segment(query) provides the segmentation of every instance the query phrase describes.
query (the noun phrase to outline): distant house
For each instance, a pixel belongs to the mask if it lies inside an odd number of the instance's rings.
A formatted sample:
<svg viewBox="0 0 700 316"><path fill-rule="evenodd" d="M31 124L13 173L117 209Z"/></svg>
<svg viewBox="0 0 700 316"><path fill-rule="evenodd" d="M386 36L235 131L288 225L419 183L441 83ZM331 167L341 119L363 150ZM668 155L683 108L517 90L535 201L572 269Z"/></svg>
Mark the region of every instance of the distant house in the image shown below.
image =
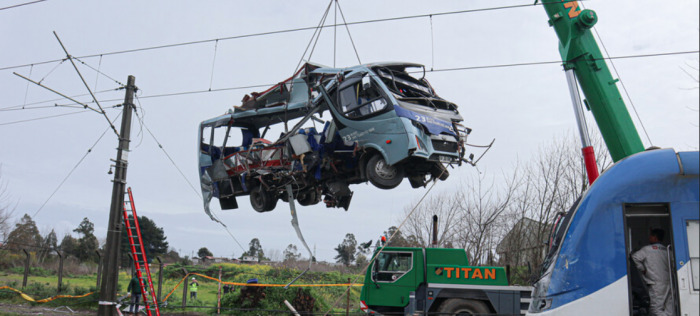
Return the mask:
<svg viewBox="0 0 700 316"><path fill-rule="evenodd" d="M496 251L499 256L499 264L503 265L520 266L528 266L537 267L543 260L547 250L547 238L551 229L551 224L542 223L528 218L521 218L506 235L497 246Z"/></svg>
<svg viewBox="0 0 700 316"><path fill-rule="evenodd" d="M258 263L258 258L254 256L243 256L240 262L243 263Z"/></svg>

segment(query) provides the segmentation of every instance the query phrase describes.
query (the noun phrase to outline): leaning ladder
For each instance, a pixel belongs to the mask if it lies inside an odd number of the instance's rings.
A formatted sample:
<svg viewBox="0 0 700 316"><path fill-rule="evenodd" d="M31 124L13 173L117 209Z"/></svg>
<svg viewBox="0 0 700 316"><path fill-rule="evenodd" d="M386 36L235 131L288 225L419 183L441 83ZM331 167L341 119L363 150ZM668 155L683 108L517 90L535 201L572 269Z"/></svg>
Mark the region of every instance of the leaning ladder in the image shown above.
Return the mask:
<svg viewBox="0 0 700 316"><path fill-rule="evenodd" d="M146 313L150 316L160 316L157 300L153 293L155 293L148 263L143 243L133 199L132 191L130 186L125 193L124 206L124 210L123 214L128 238L136 272L136 275L139 281L142 292Z"/></svg>

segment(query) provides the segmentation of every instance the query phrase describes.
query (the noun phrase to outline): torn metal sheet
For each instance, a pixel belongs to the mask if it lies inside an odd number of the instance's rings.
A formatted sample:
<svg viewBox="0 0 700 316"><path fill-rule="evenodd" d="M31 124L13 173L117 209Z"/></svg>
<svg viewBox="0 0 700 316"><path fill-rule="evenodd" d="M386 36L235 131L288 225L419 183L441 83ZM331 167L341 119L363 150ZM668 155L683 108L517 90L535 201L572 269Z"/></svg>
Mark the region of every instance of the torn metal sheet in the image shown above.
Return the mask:
<svg viewBox="0 0 700 316"><path fill-rule="evenodd" d="M278 201L296 200L300 205L312 205L323 201L327 206L348 209L353 193L348 186L368 181L382 189L394 189L406 177L414 188L423 186L430 181L449 177L444 165L451 164L461 165L464 160L466 140L471 130L460 124L463 120L455 104L439 97L425 78L413 75L424 73L423 65L408 63L377 63L344 68L332 68L306 63L293 76L262 92L246 95L240 105L223 115L201 122L199 130L199 169L206 212L212 198L217 198L222 209L238 208L237 197L249 196L251 205L258 213L273 210ZM264 139L271 126L296 120L297 124L276 140ZM328 112L331 118L319 129L304 126L309 120ZM287 184L292 186L291 195L286 189Z"/></svg>

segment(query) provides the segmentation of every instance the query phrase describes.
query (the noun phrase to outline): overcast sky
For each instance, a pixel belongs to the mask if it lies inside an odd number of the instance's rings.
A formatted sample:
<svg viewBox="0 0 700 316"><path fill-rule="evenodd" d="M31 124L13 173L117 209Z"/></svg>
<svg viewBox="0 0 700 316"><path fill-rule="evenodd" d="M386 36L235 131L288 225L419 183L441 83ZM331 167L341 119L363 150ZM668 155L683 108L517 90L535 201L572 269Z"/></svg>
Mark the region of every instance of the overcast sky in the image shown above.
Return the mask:
<svg viewBox="0 0 700 316"><path fill-rule="evenodd" d="M0 159L2 178L16 207L16 219L26 213L33 216L43 234L54 228L60 237L72 231L85 216L94 223L97 237L105 239L113 176L107 174L117 146L116 136L109 130L89 154L85 155L108 127L105 119L95 112L62 106L75 104L13 75L15 71L62 93L87 103L91 98L70 62L38 64L66 57L52 31L56 31L72 56L98 56L81 58L78 67L112 120L122 109L111 108L124 100L124 90L112 91L133 74L139 89L139 112L146 125L133 124L127 184L133 188L137 211L163 227L171 246L187 256L206 246L217 256L240 256L243 251L221 227L204 215L201 200L144 127L148 128L198 191L197 158L197 128L200 121L222 114L240 101L245 94L266 88L225 89L276 83L292 75L312 34L311 30L225 40L119 54L108 53L149 47L316 26L325 10L327 1L47 1L0 11L1 47L0 56ZM485 144L496 138L495 146L482 160L478 169L466 166L452 171L449 180L438 183L432 193L452 190L481 171L491 178L511 169L517 159L525 161L545 143L577 130L564 75L558 63L528 66L430 72L426 75L440 96L457 104L467 126L474 128L469 143ZM432 16L416 18L348 26L362 62L401 61L421 63L433 70L560 60L556 37L541 6ZM698 78L698 53L657 57L618 59L613 61L650 138L643 134L639 119L633 118L646 146L672 147L680 151L698 149L698 84L686 72ZM698 51L698 0L658 1L643 0L611 1L590 0L583 4L599 14L597 29L610 57L693 51ZM401 223L405 208L425 193L427 189L412 189L406 180L399 188L385 192L367 184L351 186L355 193L350 210L326 209L322 204L297 210L303 233L320 260L332 261L335 248L347 233L354 233L359 242L375 239L390 226ZM215 212L245 248L252 238L259 238L264 249L281 251L292 242L302 249L290 223L288 204L279 202L274 211L258 215L245 197L239 199L240 209L221 212L215 200ZM348 22L527 4L534 1L395 1L340 1L340 5ZM334 62L333 28L325 28L310 61L332 66ZM340 67L359 64L344 27L337 29L336 65ZM44 207L40 208L83 157L81 163ZM210 90L214 92L154 97L159 95ZM5 0L0 7L27 2ZM589 127L596 128L589 112ZM333 23L332 11L326 23Z"/></svg>

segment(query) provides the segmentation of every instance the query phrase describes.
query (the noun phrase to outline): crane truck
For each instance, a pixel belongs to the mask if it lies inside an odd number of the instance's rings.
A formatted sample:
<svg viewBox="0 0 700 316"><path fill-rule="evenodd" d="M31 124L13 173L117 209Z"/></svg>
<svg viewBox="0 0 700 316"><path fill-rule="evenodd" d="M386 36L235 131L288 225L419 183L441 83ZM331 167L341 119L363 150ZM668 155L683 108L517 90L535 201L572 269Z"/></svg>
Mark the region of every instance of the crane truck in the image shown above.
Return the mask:
<svg viewBox="0 0 700 316"><path fill-rule="evenodd" d="M540 275L529 298L525 291L508 293L498 268L468 266L462 250L410 248L388 248L377 254L372 269L368 269L363 287L361 307L369 313L394 312L409 314L445 313L452 314L500 313L513 314L521 313L499 309L504 300L512 306L518 301L530 302L527 315L649 315L648 293L644 287L639 292L634 280L640 278L631 259L631 254L643 247L651 229L663 229L668 237L663 242L669 249L666 263L669 267L669 292L661 294L671 301L672 310L666 311L668 315L700 315L699 299L700 285L700 156L698 151L678 152L671 148L652 148L645 150L614 79L590 30L599 19L593 10L583 10L578 1L556 0L542 3L557 37L582 142L584 160L591 185L554 227ZM591 111L615 164L599 177L585 124L584 107ZM493 269L495 277L491 279L474 278L476 268L484 278L484 270ZM397 268L385 268L383 262L404 262ZM579 95L579 87L585 97L583 101Z"/></svg>

